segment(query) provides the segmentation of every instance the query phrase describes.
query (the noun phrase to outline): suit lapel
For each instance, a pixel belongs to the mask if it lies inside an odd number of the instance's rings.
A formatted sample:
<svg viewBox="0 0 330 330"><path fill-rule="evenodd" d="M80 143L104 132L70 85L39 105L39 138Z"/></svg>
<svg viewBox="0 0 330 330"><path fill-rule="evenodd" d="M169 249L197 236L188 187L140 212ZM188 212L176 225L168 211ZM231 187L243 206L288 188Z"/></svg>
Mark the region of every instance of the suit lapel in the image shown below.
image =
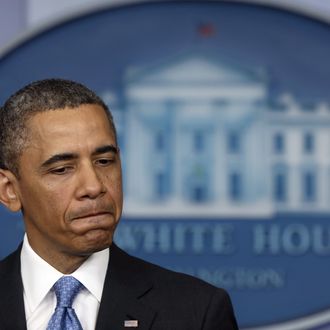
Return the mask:
<svg viewBox="0 0 330 330"><path fill-rule="evenodd" d="M20 270L20 255L21 247L3 261L1 262L0 267L0 321L1 329L12 330L26 330L26 321L23 297L23 287Z"/></svg>
<svg viewBox="0 0 330 330"><path fill-rule="evenodd" d="M150 307L143 303L143 299L153 287L152 281L145 277L141 270L136 269L135 262L132 258L113 244L111 248L109 265L103 291L102 299L97 322L96 330L125 329L124 324L125 320L137 320L138 324L138 330L149 330L156 315L155 311Z"/></svg>

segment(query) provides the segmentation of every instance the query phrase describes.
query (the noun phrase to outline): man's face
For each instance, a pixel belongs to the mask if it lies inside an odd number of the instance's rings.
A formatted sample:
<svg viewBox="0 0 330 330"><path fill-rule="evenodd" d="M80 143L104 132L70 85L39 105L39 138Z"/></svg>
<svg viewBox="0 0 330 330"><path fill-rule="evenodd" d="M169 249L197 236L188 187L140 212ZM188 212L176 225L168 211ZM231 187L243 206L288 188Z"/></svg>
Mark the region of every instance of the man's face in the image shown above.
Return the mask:
<svg viewBox="0 0 330 330"><path fill-rule="evenodd" d="M87 256L96 251L102 250L111 244L115 228L121 215L122 207L122 183L120 159L114 133L102 108L97 105L82 105L74 109L63 109L38 113L29 120L27 126L29 131L27 145L22 154L19 161L19 170L20 176L16 183L16 189L23 213L27 234L32 248L47 261L53 263L49 259L70 256Z"/></svg>

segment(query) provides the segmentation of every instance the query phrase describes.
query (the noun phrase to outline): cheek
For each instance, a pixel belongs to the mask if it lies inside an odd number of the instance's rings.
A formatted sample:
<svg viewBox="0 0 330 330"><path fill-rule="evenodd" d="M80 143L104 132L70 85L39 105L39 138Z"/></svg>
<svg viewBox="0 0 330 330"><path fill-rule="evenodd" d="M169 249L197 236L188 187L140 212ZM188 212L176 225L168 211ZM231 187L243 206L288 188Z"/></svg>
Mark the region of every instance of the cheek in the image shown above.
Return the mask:
<svg viewBox="0 0 330 330"><path fill-rule="evenodd" d="M117 172L119 173L114 173L111 175L107 175L106 178L108 185L108 189L110 193L111 196L120 212L121 214L121 211L123 200L122 183L122 179L121 172Z"/></svg>
<svg viewBox="0 0 330 330"><path fill-rule="evenodd" d="M29 210L33 211L33 210L37 211L40 207L41 211L43 208L43 203L45 194L43 190L37 185L26 186L24 185L23 184L20 190L20 199L22 206L23 210L27 211Z"/></svg>
<svg viewBox="0 0 330 330"><path fill-rule="evenodd" d="M122 176L121 174L122 173L118 174L114 181L114 189L119 198L122 198Z"/></svg>
<svg viewBox="0 0 330 330"><path fill-rule="evenodd" d="M63 202L64 198L64 196L60 194L52 194L48 196L45 196L44 203L45 204L46 203L50 213L54 216L58 216L63 215L60 213L63 213L65 209L65 206Z"/></svg>
<svg viewBox="0 0 330 330"><path fill-rule="evenodd" d="M114 186L114 193L113 191L115 202L116 200L117 207L121 210L123 203L123 198L122 185L118 183L118 185Z"/></svg>
<svg viewBox="0 0 330 330"><path fill-rule="evenodd" d="M47 223L51 228L53 224L58 223L58 219L63 217L65 212L65 202L66 198L65 194L65 190L53 190L51 184L39 189L37 188L29 191L29 196L26 202L32 212L36 212L39 217L41 216Z"/></svg>
<svg viewBox="0 0 330 330"><path fill-rule="evenodd" d="M35 228L40 228L37 230L44 232L49 232L54 231L58 224L57 218L59 217L58 206L54 198L50 198L50 196L43 190L38 189L34 186L35 187L29 189L26 193L22 191L21 199L23 216L26 224L32 233Z"/></svg>
<svg viewBox="0 0 330 330"><path fill-rule="evenodd" d="M52 215L58 219L61 223L61 220L65 221L72 206L72 192L66 189L59 189L61 190L52 191L48 193L45 199L49 205L50 206L48 206L51 211Z"/></svg>

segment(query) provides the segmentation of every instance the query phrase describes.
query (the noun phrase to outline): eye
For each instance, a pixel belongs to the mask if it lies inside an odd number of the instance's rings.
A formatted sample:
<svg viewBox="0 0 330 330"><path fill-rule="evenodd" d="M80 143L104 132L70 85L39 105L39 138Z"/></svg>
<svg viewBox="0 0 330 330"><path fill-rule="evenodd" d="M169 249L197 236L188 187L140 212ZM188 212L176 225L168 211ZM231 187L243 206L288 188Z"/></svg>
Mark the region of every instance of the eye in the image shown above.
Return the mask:
<svg viewBox="0 0 330 330"><path fill-rule="evenodd" d="M96 160L95 163L98 165L103 166L107 166L113 163L114 163L115 159L114 157L110 158L101 158Z"/></svg>
<svg viewBox="0 0 330 330"><path fill-rule="evenodd" d="M67 174L71 169L72 171L72 167L68 166L62 166L60 167L54 168L49 171L52 174L58 175L62 175Z"/></svg>

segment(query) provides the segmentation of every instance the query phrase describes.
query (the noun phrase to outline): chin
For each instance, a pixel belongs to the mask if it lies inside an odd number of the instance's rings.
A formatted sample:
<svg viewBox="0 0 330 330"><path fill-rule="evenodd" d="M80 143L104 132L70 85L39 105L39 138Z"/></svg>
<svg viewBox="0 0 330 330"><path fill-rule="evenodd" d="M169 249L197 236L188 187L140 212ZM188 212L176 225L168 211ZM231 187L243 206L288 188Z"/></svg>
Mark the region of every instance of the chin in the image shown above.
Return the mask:
<svg viewBox="0 0 330 330"><path fill-rule="evenodd" d="M109 248L112 243L113 239L113 234L109 235L109 231L99 230L94 230L85 234L82 243L83 245L80 250L85 252L82 253L85 255L89 255L95 252L98 252L107 248Z"/></svg>

